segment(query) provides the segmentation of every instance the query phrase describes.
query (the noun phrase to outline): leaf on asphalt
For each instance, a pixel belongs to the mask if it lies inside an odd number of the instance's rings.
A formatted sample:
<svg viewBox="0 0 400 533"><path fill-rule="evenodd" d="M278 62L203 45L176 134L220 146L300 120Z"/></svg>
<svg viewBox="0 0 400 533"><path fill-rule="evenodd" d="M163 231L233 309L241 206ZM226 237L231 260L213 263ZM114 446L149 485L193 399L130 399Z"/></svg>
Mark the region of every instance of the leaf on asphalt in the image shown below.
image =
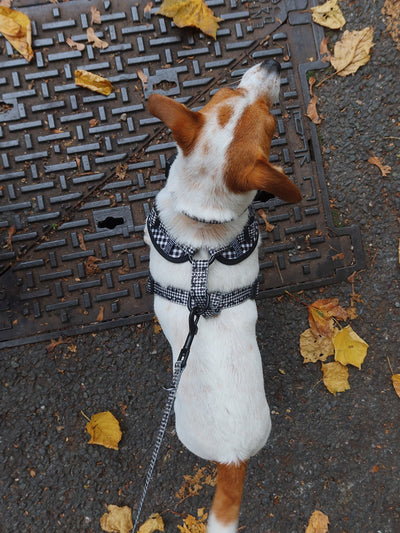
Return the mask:
<svg viewBox="0 0 400 533"><path fill-rule="evenodd" d="M118 445L121 439L122 435L118 421L111 412L107 411L98 413L92 416L86 427L87 431L91 436L91 440L87 443L101 445L107 448L118 450Z"/></svg>
<svg viewBox="0 0 400 533"><path fill-rule="evenodd" d="M217 478L216 470L215 468L210 471L210 467L200 467L202 468L195 467L195 475L184 475L184 483L176 494L176 497L182 500L192 496L198 495L200 491L204 488L204 484L212 487L216 486Z"/></svg>
<svg viewBox="0 0 400 533"><path fill-rule="evenodd" d="M93 28L89 27L88 29L87 27L87 39L89 43L93 43L93 46L100 49L104 49L108 48L109 44L105 41L104 41L97 37Z"/></svg>
<svg viewBox="0 0 400 533"><path fill-rule="evenodd" d="M374 156L368 159L368 162L378 167L381 172L382 176L385 177L391 172L391 167L388 165L383 164L378 157Z"/></svg>
<svg viewBox="0 0 400 533"><path fill-rule="evenodd" d="M350 74L354 74L358 69L369 61L370 57L369 53L371 48L373 45L373 27L367 27L359 31L345 31L340 41L336 42L334 49L334 55L331 59L331 63L336 70L336 74L340 76L347 76Z"/></svg>
<svg viewBox="0 0 400 533"><path fill-rule="evenodd" d="M327 515L322 512L316 509L311 516L305 533L327 533L328 531L329 520Z"/></svg>
<svg viewBox="0 0 400 533"><path fill-rule="evenodd" d="M392 383L396 393L400 398L400 374L393 374L392 377Z"/></svg>
<svg viewBox="0 0 400 533"><path fill-rule="evenodd" d="M61 336L60 336L58 340L51 340L51 342L46 348L47 352L52 353L57 346L61 344L67 344L68 341L67 340L63 340Z"/></svg>
<svg viewBox="0 0 400 533"><path fill-rule="evenodd" d="M203 508L199 508L197 515L198 515L197 520L193 515L188 515L184 520L182 525L177 526L181 533L206 533L206 526L207 514Z"/></svg>
<svg viewBox="0 0 400 533"><path fill-rule="evenodd" d="M105 531L109 533L131 533L133 528L132 517L132 513L131 509L127 506L119 507L115 505L108 505L107 507L108 513L106 513L101 517L100 522L101 528Z"/></svg>
<svg viewBox="0 0 400 533"><path fill-rule="evenodd" d="M398 50L400 50L400 5L399 0L386 0L382 9L382 14L386 15L384 20L386 24L387 29L396 44Z"/></svg>
<svg viewBox="0 0 400 533"><path fill-rule="evenodd" d="M321 366L323 374L323 381L328 390L333 394L336 395L337 392L343 392L351 388L350 387L348 380L349 375L348 368L337 361L332 362L326 363Z"/></svg>
<svg viewBox="0 0 400 533"><path fill-rule="evenodd" d="M340 307L338 298L331 298L327 299L320 299L308 306L308 314L310 327L313 333L316 337L319 335L331 337L335 331L333 318L340 320L346 320L348 316L346 311L341 305Z"/></svg>
<svg viewBox="0 0 400 533"><path fill-rule="evenodd" d="M157 531L165 532L164 526L164 523L162 517L157 513L151 515L149 519L139 528L138 533L153 533Z"/></svg>
<svg viewBox="0 0 400 533"><path fill-rule="evenodd" d="M366 356L369 345L349 326L347 326L336 332L333 338L333 342L335 349L335 361L337 361L344 365L350 364L359 368L359 370Z"/></svg>
<svg viewBox="0 0 400 533"><path fill-rule="evenodd" d="M86 48L85 44L76 42L71 39L72 38L67 38L66 40L66 44L72 48L77 50L82 51Z"/></svg>
<svg viewBox="0 0 400 533"><path fill-rule="evenodd" d="M29 62L30 62L34 55L31 47L32 43L31 24L29 17L21 12L4 6L0 6L0 31L2 34L19 53Z"/></svg>
<svg viewBox="0 0 400 533"><path fill-rule="evenodd" d="M101 24L101 16L100 12L97 7L93 6L92 5L90 9L91 13L91 24Z"/></svg>
<svg viewBox="0 0 400 533"><path fill-rule="evenodd" d="M82 87L86 88L104 95L109 96L114 89L110 81L100 76L88 71L84 70L75 70L75 84Z"/></svg>
<svg viewBox="0 0 400 533"><path fill-rule="evenodd" d="M338 0L329 0L322 5L318 5L311 8L313 21L318 24L331 29L341 29L345 25L346 21L338 4Z"/></svg>
<svg viewBox="0 0 400 533"><path fill-rule="evenodd" d="M308 329L300 335L300 351L303 358L303 363L314 363L318 361L325 361L330 356L334 354L334 347L331 338L326 337L319 335L316 338L311 329Z"/></svg>
<svg viewBox="0 0 400 533"><path fill-rule="evenodd" d="M157 14L166 16L173 19L174 23L180 28L189 26L193 26L199 28L204 33L216 39L216 34L218 27L218 22L222 20L221 18L215 17L213 12L206 4L203 0L164 0Z"/></svg>
<svg viewBox="0 0 400 533"><path fill-rule="evenodd" d="M329 63L331 60L331 55L328 48L327 43L327 38L325 37L321 40L320 49L320 57L321 61L325 63Z"/></svg>

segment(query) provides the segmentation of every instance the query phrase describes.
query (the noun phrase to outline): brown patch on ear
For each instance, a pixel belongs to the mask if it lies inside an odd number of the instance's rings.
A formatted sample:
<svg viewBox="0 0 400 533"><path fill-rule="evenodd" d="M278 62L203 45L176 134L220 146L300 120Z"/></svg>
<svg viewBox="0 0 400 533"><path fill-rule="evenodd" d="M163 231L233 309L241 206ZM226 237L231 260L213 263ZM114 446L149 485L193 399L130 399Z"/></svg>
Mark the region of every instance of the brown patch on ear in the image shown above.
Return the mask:
<svg viewBox="0 0 400 533"><path fill-rule="evenodd" d="M223 105L219 107L218 111L218 115L217 117L219 126L223 128L229 121L232 116L233 112L233 108L229 105Z"/></svg>
<svg viewBox="0 0 400 533"><path fill-rule="evenodd" d="M152 94L149 98L149 110L152 115L158 118L170 129L175 140L185 155L188 155L192 150L204 123L204 117L199 113L190 110L182 104L170 98L160 94Z"/></svg>
<svg viewBox="0 0 400 533"><path fill-rule="evenodd" d="M257 160L253 168L245 178L248 190L263 190L273 194L283 200L290 203L296 203L302 201L302 194L296 185L285 175L281 169L270 164L268 160L264 158Z"/></svg>

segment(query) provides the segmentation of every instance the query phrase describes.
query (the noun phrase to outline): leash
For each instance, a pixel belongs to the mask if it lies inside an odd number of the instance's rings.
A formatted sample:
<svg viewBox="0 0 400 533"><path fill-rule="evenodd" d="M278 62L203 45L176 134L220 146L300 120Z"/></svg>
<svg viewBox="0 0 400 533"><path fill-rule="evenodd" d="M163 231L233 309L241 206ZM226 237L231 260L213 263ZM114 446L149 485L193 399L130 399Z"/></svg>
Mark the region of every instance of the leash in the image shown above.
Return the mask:
<svg viewBox="0 0 400 533"><path fill-rule="evenodd" d="M147 473L143 490L139 504L135 521L132 532L135 533L138 525L143 505L145 500L156 463L172 409L179 384L181 376L186 365L192 343L198 330L198 322L201 315L196 308L189 307L189 332L175 364L172 383L163 413Z"/></svg>

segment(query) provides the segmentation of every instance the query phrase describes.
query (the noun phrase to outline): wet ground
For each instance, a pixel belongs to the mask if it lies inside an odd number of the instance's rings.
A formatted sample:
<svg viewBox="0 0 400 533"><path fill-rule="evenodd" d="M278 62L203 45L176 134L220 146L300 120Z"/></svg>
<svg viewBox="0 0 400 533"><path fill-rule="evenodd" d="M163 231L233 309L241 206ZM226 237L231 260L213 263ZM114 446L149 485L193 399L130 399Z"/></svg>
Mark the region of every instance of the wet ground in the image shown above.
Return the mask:
<svg viewBox="0 0 400 533"><path fill-rule="evenodd" d="M258 336L263 359L267 395L273 414L273 431L267 446L250 461L241 514L241 531L257 533L297 533L303 531L314 508L328 514L331 533L390 533L400 531L399 470L400 434L399 424L400 400L393 391L388 357L395 372L400 372L398 344L400 300L398 250L400 185L400 153L399 134L400 53L386 30L382 0L358 2L340 2L350 30L374 26L374 46L370 62L349 78L331 77L316 92L323 121L318 128L331 200L338 225L356 223L361 227L367 267L355 277L354 289L361 299L356 305L359 317L351 323L356 332L371 345L361 370L350 369L350 390L333 396L324 387L317 365L303 365L298 346L299 334L308 327L306 307L289 296L259 301ZM170 350L154 323L144 324L74 337L48 352L48 342L3 350L1 357L2 416L1 529L5 533L28 532L100 532L99 519L108 504L136 506L166 396L163 387L170 379ZM171 424L143 512L144 519L153 512L162 513L168 532L176 531L184 515L210 505L213 489L206 482L213 466L198 460L181 446ZM110 409L120 422L123 434L119 452L87 444L86 421L81 412L88 416ZM296 296L305 303L335 295L345 307L350 304L351 284L344 282L325 289L308 291ZM197 474L199 481L195 495L176 494L184 484L184 476ZM386 177L367 160L374 155L392 170ZM327 32L330 43L335 41L337 33ZM330 73L317 73L319 82Z"/></svg>

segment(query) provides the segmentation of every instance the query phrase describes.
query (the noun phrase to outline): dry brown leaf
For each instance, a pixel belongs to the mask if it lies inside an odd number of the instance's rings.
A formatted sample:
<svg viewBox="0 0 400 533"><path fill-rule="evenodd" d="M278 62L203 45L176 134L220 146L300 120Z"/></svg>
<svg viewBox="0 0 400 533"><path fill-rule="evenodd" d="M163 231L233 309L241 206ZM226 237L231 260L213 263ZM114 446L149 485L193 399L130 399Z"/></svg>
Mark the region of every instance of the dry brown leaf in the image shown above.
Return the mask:
<svg viewBox="0 0 400 533"><path fill-rule="evenodd" d="M139 78L142 82L144 86L147 84L148 79L146 75L144 74L142 70L138 70L137 73L137 74Z"/></svg>
<svg viewBox="0 0 400 533"><path fill-rule="evenodd" d="M315 336L322 335L322 336L331 337L335 331L333 318L340 320L346 320L348 317L347 312L341 305L340 307L338 298L332 298L328 299L320 299L308 306L308 314L310 327Z"/></svg>
<svg viewBox="0 0 400 533"><path fill-rule="evenodd" d="M97 266L97 263L101 262L101 259L94 256L89 256L85 261L84 263L86 270L87 275L90 276L95 275L101 273L101 269Z"/></svg>
<svg viewBox="0 0 400 533"><path fill-rule="evenodd" d="M393 374L392 377L392 383L396 393L400 398L400 374Z"/></svg>
<svg viewBox="0 0 400 533"><path fill-rule="evenodd" d="M122 435L118 421L111 412L107 411L98 413L92 416L86 427L87 431L91 436L91 440L87 443L101 445L107 448L118 450L118 445Z"/></svg>
<svg viewBox="0 0 400 533"><path fill-rule="evenodd" d="M109 96L114 89L110 81L102 77L85 70L75 70L74 74L75 76L75 84L82 87L87 88L95 92L97 92L106 96Z"/></svg>
<svg viewBox="0 0 400 533"><path fill-rule="evenodd" d="M47 352L51 353L52 352L53 352L56 347L61 344L65 344L69 341L65 340L63 340L61 336L60 336L58 340L51 340L51 342L46 348Z"/></svg>
<svg viewBox="0 0 400 533"><path fill-rule="evenodd" d="M67 38L66 40L66 44L72 48L77 50L82 51L86 48L85 44L76 42L71 39L72 38Z"/></svg>
<svg viewBox="0 0 400 533"><path fill-rule="evenodd" d="M265 225L265 229L267 232L271 232L274 230L275 226L269 223L265 211L262 209L258 209L257 211L263 220Z"/></svg>
<svg viewBox="0 0 400 533"><path fill-rule="evenodd" d="M188 515L184 520L183 524L177 526L181 533L206 533L206 526L207 514L203 508L199 508L197 514L198 516L197 520L193 515Z"/></svg>
<svg viewBox="0 0 400 533"><path fill-rule="evenodd" d="M187 498L198 494L203 489L204 485L208 485L212 487L216 486L217 478L216 469L211 470L207 467L203 467L197 469L194 475L184 475L184 483L176 494L176 497L182 500Z"/></svg>
<svg viewBox="0 0 400 533"><path fill-rule="evenodd" d="M132 513L131 509L127 506L119 507L115 505L108 505L107 507L108 513L106 513L101 517L100 522L101 528L105 531L109 533L131 533L133 526L132 517Z"/></svg>
<svg viewBox="0 0 400 533"><path fill-rule="evenodd" d="M321 40L320 49L320 57L321 61L325 63L329 63L331 59L331 55L328 48L327 43L327 38L325 37Z"/></svg>
<svg viewBox="0 0 400 533"><path fill-rule="evenodd" d="M338 0L329 0L322 5L318 5L314 7L311 7L313 21L318 24L331 29L341 29L345 25L346 21L344 17L338 4Z"/></svg>
<svg viewBox="0 0 400 533"><path fill-rule="evenodd" d="M322 512L316 509L311 516L305 533L327 533L328 531L329 520L327 515Z"/></svg>
<svg viewBox="0 0 400 533"><path fill-rule="evenodd" d="M157 14L173 18L174 23L180 28L190 26L194 26L200 29L204 33L211 36L216 40L216 34L218 27L218 22L223 20L221 18L215 17L212 11L203 0L164 0Z"/></svg>
<svg viewBox="0 0 400 533"><path fill-rule="evenodd" d="M97 7L93 6L92 5L90 9L91 13L91 24L101 24L101 16L100 12Z"/></svg>
<svg viewBox="0 0 400 533"><path fill-rule="evenodd" d="M153 2L151 1L149 2L148 2L144 8L144 16L146 19L150 19L151 17L151 12L153 4Z"/></svg>
<svg viewBox="0 0 400 533"><path fill-rule="evenodd" d="M374 156L368 159L368 162L378 167L381 172L382 176L385 177L391 172L391 167L382 163L378 157Z"/></svg>
<svg viewBox="0 0 400 533"><path fill-rule="evenodd" d="M33 57L31 29L31 23L28 16L21 12L5 6L0 6L0 31L3 35L20 54L29 62L30 62Z"/></svg>
<svg viewBox="0 0 400 533"><path fill-rule="evenodd" d="M322 364L323 380L324 383L327 388L332 394L336 395L337 392L342 392L351 388L348 382L349 373L347 367L336 361L328 363Z"/></svg>
<svg viewBox="0 0 400 533"><path fill-rule="evenodd" d="M318 98L314 94L311 98L307 108L307 112L306 114L308 118L310 118L311 121L316 124L320 124L322 121L318 113L316 106Z"/></svg>
<svg viewBox="0 0 400 533"><path fill-rule="evenodd" d="M350 364L359 368L359 370L366 356L369 345L349 326L347 326L336 332L333 337L333 344L335 348L335 360L344 365Z"/></svg>
<svg viewBox="0 0 400 533"><path fill-rule="evenodd" d="M359 31L345 31L340 41L336 42L334 49L334 55L331 59L331 63L336 70L336 74L340 76L346 76L350 74L354 74L358 69L369 61L370 57L369 53L371 48L373 45L373 27L367 27Z"/></svg>
<svg viewBox="0 0 400 533"><path fill-rule="evenodd" d="M154 533L155 531L159 531L163 532L165 531L164 527L164 523L162 517L157 513L155 513L150 516L148 520L139 528L138 533Z"/></svg>
<svg viewBox="0 0 400 533"><path fill-rule="evenodd" d="M10 249L12 249L12 238L15 234L16 232L16 228L15 226L11 226L8 228L8 232L7 247Z"/></svg>
<svg viewBox="0 0 400 533"><path fill-rule="evenodd" d="M104 306L100 306L100 309L96 319L97 322L102 322L104 319Z"/></svg>
<svg viewBox="0 0 400 533"><path fill-rule="evenodd" d="M385 19L386 26L392 38L396 44L398 50L400 50L400 0L386 0L382 9L382 14L386 15Z"/></svg>
<svg viewBox="0 0 400 533"><path fill-rule="evenodd" d="M6 7L10 8L12 4L12 0L1 0L0 2L0 6Z"/></svg>
<svg viewBox="0 0 400 533"><path fill-rule="evenodd" d="M331 338L320 336L315 337L311 329L308 329L300 335L300 351L305 363L314 363L318 361L325 361L330 356L334 354L334 347Z"/></svg>
<svg viewBox="0 0 400 533"><path fill-rule="evenodd" d="M105 41L102 40L95 35L95 30L91 27L90 26L87 30L87 39L89 43L93 43L93 46L100 49L104 49L108 48L109 44Z"/></svg>

